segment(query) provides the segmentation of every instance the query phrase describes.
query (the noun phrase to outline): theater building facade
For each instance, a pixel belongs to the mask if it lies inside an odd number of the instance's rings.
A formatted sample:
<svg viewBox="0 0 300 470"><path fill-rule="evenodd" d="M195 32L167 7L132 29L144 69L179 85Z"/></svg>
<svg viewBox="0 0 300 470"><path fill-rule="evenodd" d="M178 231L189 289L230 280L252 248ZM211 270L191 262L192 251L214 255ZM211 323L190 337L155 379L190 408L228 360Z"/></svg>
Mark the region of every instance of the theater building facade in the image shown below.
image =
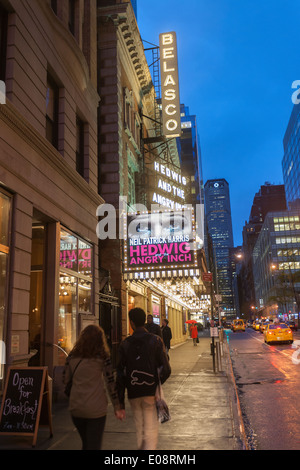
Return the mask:
<svg viewBox="0 0 300 470"><path fill-rule="evenodd" d="M99 93L101 100L99 108L99 118L100 192L104 199L115 207L118 221L117 234L123 221L121 207L130 214L140 215L142 205L149 212L153 203L164 211L180 210L185 205L185 196L189 186L189 181L181 176L180 161L175 138L167 138L161 134L161 127L156 119L160 115L153 83L135 16L130 2L98 1L98 37ZM136 264L129 265L126 250L127 240L116 237L116 239L105 239L100 242L100 262L109 277L111 290L114 298L119 300L118 316L114 316L112 310L104 308L100 320L108 335L111 333L116 345L131 332L128 320L128 313L132 307L139 307L152 314L156 323L162 324L162 319L168 318L173 334L172 345L179 344L187 339L188 333L186 322L191 312L191 300L196 301L195 289L205 289L201 279L201 270L203 266L196 263L199 256L193 257L193 262L180 268L175 262L165 269L157 269L149 265L141 268ZM120 203L120 198L125 199L125 209Z"/></svg>

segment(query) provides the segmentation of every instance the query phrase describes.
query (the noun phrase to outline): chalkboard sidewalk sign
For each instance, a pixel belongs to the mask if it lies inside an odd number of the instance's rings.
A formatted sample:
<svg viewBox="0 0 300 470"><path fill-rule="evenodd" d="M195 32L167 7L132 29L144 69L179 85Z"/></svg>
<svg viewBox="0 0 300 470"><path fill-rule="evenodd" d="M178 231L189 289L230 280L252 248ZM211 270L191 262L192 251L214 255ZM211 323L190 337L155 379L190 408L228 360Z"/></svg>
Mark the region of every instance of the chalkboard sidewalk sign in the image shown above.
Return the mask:
<svg viewBox="0 0 300 470"><path fill-rule="evenodd" d="M52 419L50 403L48 379L48 367L9 367L2 402L0 413L0 435L8 435L29 436L33 436L33 448L36 445L39 426L49 426L51 438L53 436L52 423Z"/></svg>

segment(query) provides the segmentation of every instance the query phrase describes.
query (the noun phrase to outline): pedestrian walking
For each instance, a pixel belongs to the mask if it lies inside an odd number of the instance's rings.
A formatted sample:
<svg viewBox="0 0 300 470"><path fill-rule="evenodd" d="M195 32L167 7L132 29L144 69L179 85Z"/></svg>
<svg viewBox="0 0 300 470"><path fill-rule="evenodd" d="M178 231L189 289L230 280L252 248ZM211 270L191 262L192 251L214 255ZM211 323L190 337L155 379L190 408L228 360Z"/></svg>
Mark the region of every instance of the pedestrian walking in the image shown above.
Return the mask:
<svg viewBox="0 0 300 470"><path fill-rule="evenodd" d="M163 319L162 324L162 334L163 340L166 350L167 355L168 355L170 348L170 344L172 337L172 332L170 326L169 328L169 323L168 319Z"/></svg>
<svg viewBox="0 0 300 470"><path fill-rule="evenodd" d="M153 322L153 316L152 314L148 314L147 317L147 322L145 325L145 329L146 327L147 331L153 334L155 334L161 337L162 339L162 334L161 327L157 324Z"/></svg>
<svg viewBox="0 0 300 470"><path fill-rule="evenodd" d="M119 403L115 378L114 378L110 354L106 341L103 329L96 325L89 325L82 332L67 359L64 371L64 383L71 386L69 401L69 410L71 414L73 422L77 429L82 441L82 450L101 450L102 439L105 425L108 402L105 387L108 391L115 411L115 416L121 420L125 417L125 412Z"/></svg>
<svg viewBox="0 0 300 470"><path fill-rule="evenodd" d="M195 346L197 346L198 333L198 329L196 323L195 325L191 327L191 337L193 340L194 347Z"/></svg>
<svg viewBox="0 0 300 470"><path fill-rule="evenodd" d="M127 388L127 393L132 411L136 429L137 443L138 450L156 450L158 438L159 423L157 413L155 396L157 387L160 379L162 385L170 375L171 371L170 365L165 350L162 339L156 335L148 332L145 327L146 314L141 308L134 308L129 313L129 318L133 333L121 343L119 351L119 362L117 368L117 384L120 403L125 409L125 391Z"/></svg>

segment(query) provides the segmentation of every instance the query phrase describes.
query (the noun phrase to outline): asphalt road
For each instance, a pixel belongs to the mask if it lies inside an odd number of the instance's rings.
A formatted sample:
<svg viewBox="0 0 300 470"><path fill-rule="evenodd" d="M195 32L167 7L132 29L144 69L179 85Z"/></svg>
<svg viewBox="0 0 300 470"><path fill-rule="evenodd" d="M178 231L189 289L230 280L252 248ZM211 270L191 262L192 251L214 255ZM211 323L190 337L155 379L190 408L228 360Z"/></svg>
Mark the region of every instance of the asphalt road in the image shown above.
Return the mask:
<svg viewBox="0 0 300 470"><path fill-rule="evenodd" d="M281 344L265 345L263 334L247 327L246 332L238 332L234 333L229 330L225 330L225 337L229 343L230 352L248 440L249 450L300 450L300 332L294 332L294 345Z"/></svg>

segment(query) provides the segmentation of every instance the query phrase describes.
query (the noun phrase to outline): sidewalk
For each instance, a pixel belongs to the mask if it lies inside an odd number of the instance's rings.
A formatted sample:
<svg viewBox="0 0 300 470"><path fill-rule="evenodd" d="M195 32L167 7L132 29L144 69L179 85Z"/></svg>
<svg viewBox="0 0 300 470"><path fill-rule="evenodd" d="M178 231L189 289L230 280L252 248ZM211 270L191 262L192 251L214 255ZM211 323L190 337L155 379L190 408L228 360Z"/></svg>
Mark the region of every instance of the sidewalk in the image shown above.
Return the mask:
<svg viewBox="0 0 300 470"><path fill-rule="evenodd" d="M171 421L160 426L158 450L240 450L244 448L233 380L232 379L227 344L224 345L224 355L222 361L223 371L214 373L212 357L210 351L211 339L205 331L200 337L198 347L193 346L192 339L170 350L170 358L172 374L163 387L166 401L169 407L171 415ZM50 439L48 429L39 428L36 450L80 450L81 442L72 422L67 407L67 403L53 405L53 430L54 436ZM103 445L103 450L136 450L136 442L135 431L130 406L126 402L126 421L120 422L114 416L112 407L110 404L106 424ZM0 436L0 450L26 449L31 450L32 441L30 437L14 436Z"/></svg>

